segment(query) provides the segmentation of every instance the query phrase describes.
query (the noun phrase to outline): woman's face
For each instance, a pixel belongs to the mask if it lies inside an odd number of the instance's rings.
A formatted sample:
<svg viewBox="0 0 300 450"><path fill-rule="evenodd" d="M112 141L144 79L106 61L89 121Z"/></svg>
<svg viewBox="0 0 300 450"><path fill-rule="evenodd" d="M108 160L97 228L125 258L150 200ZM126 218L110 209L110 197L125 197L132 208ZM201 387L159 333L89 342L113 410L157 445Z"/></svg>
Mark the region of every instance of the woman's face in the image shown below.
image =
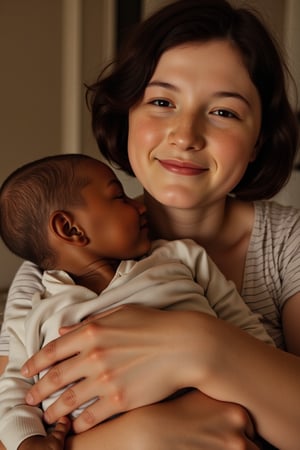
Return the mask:
<svg viewBox="0 0 300 450"><path fill-rule="evenodd" d="M259 135L261 122L261 108L259 94L251 80L238 50L227 41L216 40L203 43L188 43L166 51L162 56L140 102L129 110L129 124L128 149L130 162L136 176L149 194L164 205L182 208L190 208L204 206L224 197L235 187L242 177L248 165L255 157L255 146Z"/></svg>

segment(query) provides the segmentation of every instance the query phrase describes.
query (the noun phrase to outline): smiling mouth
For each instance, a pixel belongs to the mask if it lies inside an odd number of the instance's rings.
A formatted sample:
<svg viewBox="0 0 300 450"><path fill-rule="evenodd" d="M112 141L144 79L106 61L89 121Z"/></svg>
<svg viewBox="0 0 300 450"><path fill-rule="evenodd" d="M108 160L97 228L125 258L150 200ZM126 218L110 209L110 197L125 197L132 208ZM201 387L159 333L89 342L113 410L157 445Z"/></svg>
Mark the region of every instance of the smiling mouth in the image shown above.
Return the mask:
<svg viewBox="0 0 300 450"><path fill-rule="evenodd" d="M175 160L158 160L162 167L171 172L177 174L182 175L193 176L201 174L204 172L208 171L208 169L194 164L190 162L179 161Z"/></svg>

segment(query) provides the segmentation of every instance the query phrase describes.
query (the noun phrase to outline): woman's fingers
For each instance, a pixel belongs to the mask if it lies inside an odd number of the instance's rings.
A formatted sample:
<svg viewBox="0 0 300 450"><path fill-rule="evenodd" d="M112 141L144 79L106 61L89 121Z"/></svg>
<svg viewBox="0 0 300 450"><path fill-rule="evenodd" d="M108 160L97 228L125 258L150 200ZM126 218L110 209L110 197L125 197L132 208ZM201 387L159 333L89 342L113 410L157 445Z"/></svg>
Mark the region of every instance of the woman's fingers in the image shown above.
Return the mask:
<svg viewBox="0 0 300 450"><path fill-rule="evenodd" d="M26 402L30 405L36 405L61 389L79 380L85 376L86 372L82 363L82 358L75 356L74 357L66 360L52 367L38 382L33 385L26 395ZM55 418L54 422L63 415L70 413L72 409L61 411ZM72 389L69 389L70 395L70 399L72 394ZM78 406L79 402L75 405Z"/></svg>
<svg viewBox="0 0 300 450"><path fill-rule="evenodd" d="M83 405L82 413L80 415L80 420L74 420L73 425L75 431L77 432L82 431L98 423L103 421L111 416L124 410L124 406L122 402L120 393L112 387L111 383L107 383L103 382L99 379L97 386L97 392L104 392L95 398L94 394L95 388L89 379L85 379L68 388L64 393L60 395L59 399L52 404L46 411L43 418L49 423L53 423L62 415L66 415L77 409ZM77 426L75 425L77 421Z"/></svg>
<svg viewBox="0 0 300 450"><path fill-rule="evenodd" d="M82 431L108 418L112 415L159 401L186 385L190 386L184 373L189 366L189 353L201 354L197 345L195 350L195 340L190 338L187 345L183 331L187 330L191 335L192 319L191 313L166 312L143 307L127 306L89 322L57 339L28 361L29 373L33 374L52 365L49 370L29 391L26 399L29 404L35 405L67 385L67 390L58 397L48 409L45 418L49 423L53 423L60 417L68 414L84 403L93 399L98 399L75 422L76 430ZM199 330L199 325L196 321L194 328Z"/></svg>
<svg viewBox="0 0 300 450"><path fill-rule="evenodd" d="M86 325L76 332L69 334L78 341L77 345L78 353L75 355L52 366L46 374L36 383L35 383L27 394L26 401L30 404L34 405L39 403L50 395L71 384L71 388L61 395L59 403L61 407L58 411L54 409L51 415L52 423L61 416L70 413L71 411L92 398L117 389L117 382L118 378L115 373L119 367L128 366L131 360L134 356L132 350L125 347L120 343L116 342L113 348L107 341L113 341L112 333L107 328L105 331L105 336L101 338L101 326L97 323L91 323ZM99 346L100 340L106 340L106 349ZM38 360L40 356L43 361L43 356L41 352L35 356ZM68 345L67 336L65 336L64 345ZM98 335L97 339L92 335ZM145 351L140 349L142 353Z"/></svg>
<svg viewBox="0 0 300 450"><path fill-rule="evenodd" d="M86 318L78 324L71 325L69 326L61 327L59 331L60 335L64 335L70 332L78 329L82 327L82 325L92 322L110 315L119 310L125 307L121 305L121 306L116 307L94 315Z"/></svg>
<svg viewBox="0 0 300 450"><path fill-rule="evenodd" d="M27 377L31 377L50 367L56 363L77 354L80 347L82 347L82 338L75 332L73 333L69 333L48 343L38 352L29 359L26 362L21 369L22 374Z"/></svg>
<svg viewBox="0 0 300 450"><path fill-rule="evenodd" d="M113 315L119 310L130 309L130 306L121 306L91 317L77 325L61 328L62 336L48 343L38 352L30 358L26 362L21 369L23 376L27 377L31 377L59 362L71 357L76 354L85 349L87 345L92 348L97 348L98 344L101 339L101 324L105 325L105 318Z"/></svg>

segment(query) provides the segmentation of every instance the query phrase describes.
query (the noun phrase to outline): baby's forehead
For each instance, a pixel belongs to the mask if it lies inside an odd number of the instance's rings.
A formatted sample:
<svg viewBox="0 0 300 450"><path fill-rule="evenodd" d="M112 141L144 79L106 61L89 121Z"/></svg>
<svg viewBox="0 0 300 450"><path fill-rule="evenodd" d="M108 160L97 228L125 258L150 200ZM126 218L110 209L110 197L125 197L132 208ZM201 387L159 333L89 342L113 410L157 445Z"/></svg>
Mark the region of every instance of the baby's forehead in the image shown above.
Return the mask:
<svg viewBox="0 0 300 450"><path fill-rule="evenodd" d="M85 179L89 181L104 181L102 182L116 181L121 184L119 179L113 170L105 163L99 160L95 159L87 159L80 165L77 172L80 177Z"/></svg>
<svg viewBox="0 0 300 450"><path fill-rule="evenodd" d="M97 172L113 176L116 176L111 168L105 163L95 158L88 158L90 159L86 159L82 160L78 166L78 170L82 173L81 174L86 172L89 173Z"/></svg>
<svg viewBox="0 0 300 450"><path fill-rule="evenodd" d="M100 174L98 175L107 178L116 179L117 177L113 170L105 163L104 163L101 161L95 160L94 164L91 165L95 168L95 171Z"/></svg>

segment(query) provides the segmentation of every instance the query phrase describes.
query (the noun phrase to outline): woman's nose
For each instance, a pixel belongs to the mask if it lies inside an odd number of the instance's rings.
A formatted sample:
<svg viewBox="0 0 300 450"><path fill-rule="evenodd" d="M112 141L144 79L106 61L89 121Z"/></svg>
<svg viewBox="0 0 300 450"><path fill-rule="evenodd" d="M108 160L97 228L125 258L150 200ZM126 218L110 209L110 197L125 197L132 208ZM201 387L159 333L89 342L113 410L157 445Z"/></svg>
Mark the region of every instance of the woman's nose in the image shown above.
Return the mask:
<svg viewBox="0 0 300 450"><path fill-rule="evenodd" d="M202 149L204 145L205 141L204 132L199 120L195 117L191 117L183 119L179 117L174 122L171 130L169 134L169 142L174 145L176 145L179 149L184 150L196 151Z"/></svg>

